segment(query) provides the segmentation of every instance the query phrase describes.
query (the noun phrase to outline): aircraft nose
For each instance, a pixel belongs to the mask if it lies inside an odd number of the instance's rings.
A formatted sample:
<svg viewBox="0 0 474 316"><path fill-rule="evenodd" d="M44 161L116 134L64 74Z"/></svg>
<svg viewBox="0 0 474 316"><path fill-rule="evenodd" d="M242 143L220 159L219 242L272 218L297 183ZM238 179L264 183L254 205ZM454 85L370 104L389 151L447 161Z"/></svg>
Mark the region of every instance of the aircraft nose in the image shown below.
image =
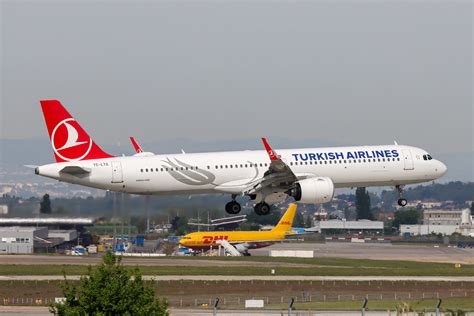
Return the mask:
<svg viewBox="0 0 474 316"><path fill-rule="evenodd" d="M447 166L442 162L440 161L439 160L436 168L436 171L441 175L439 176L443 176L447 171Z"/></svg>

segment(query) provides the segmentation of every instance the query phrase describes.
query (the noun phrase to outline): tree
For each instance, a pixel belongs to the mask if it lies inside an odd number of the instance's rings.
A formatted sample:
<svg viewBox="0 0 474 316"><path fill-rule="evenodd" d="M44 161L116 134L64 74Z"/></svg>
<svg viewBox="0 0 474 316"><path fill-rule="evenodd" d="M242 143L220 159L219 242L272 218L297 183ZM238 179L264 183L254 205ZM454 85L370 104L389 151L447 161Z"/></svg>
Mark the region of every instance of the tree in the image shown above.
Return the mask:
<svg viewBox="0 0 474 316"><path fill-rule="evenodd" d="M102 261L96 268L89 267L88 272L86 276L82 276L77 286L67 280L65 274L65 281L61 286L66 300L61 303L55 303L50 306L50 312L56 315L168 315L167 304L166 300L161 301L155 297L153 288L145 287L142 277L137 268L133 270L127 269L121 264L121 258L116 256L111 252L106 252Z"/></svg>
<svg viewBox="0 0 474 316"><path fill-rule="evenodd" d="M415 209L411 209L407 210L400 210L395 212L393 223L392 222L393 227L397 227L398 229L401 224L417 224L419 219L420 219L421 215L420 211L419 211Z"/></svg>
<svg viewBox="0 0 474 316"><path fill-rule="evenodd" d="M51 203L49 194L44 194L40 203L40 213L45 214L51 214L52 209L51 207Z"/></svg>
<svg viewBox="0 0 474 316"><path fill-rule="evenodd" d="M302 212L296 212L293 223L293 227L303 228L305 225L304 216L300 213Z"/></svg>
<svg viewBox="0 0 474 316"><path fill-rule="evenodd" d="M184 235L189 229L188 221L186 217L182 217L176 216L171 220L172 230L178 235Z"/></svg>
<svg viewBox="0 0 474 316"><path fill-rule="evenodd" d="M371 206L370 197L368 192L365 187L360 187L356 189L356 204L357 220L361 219L365 219L372 220L373 216L371 212Z"/></svg>

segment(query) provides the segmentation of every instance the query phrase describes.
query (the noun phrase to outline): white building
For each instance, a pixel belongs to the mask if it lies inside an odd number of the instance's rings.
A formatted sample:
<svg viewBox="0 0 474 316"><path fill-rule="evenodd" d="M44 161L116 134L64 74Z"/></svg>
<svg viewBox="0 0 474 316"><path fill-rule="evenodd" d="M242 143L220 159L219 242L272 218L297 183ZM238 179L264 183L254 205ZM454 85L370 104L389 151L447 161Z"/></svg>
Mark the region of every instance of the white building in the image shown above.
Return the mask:
<svg viewBox="0 0 474 316"><path fill-rule="evenodd" d="M473 218L470 214L470 210L468 208L463 210L449 211L444 210L432 211L424 211L423 225L400 225L400 235L405 236L413 236L434 234L451 235L454 233L458 233L467 236L472 236L474 233Z"/></svg>
<svg viewBox="0 0 474 316"><path fill-rule="evenodd" d="M384 227L384 223L381 221L359 220L360 221L347 221L344 219L341 220L315 221L315 226L309 229L306 229L306 231L312 231L321 233L344 232L366 232L383 231Z"/></svg>
<svg viewBox="0 0 474 316"><path fill-rule="evenodd" d="M464 211L470 212L470 210L423 210L423 224L428 225L460 225L462 221L462 215Z"/></svg>
<svg viewBox="0 0 474 316"><path fill-rule="evenodd" d="M48 227L24 227L12 226L10 227L0 227L0 254L26 254L33 253L34 249L34 244L36 240L42 240L48 237Z"/></svg>

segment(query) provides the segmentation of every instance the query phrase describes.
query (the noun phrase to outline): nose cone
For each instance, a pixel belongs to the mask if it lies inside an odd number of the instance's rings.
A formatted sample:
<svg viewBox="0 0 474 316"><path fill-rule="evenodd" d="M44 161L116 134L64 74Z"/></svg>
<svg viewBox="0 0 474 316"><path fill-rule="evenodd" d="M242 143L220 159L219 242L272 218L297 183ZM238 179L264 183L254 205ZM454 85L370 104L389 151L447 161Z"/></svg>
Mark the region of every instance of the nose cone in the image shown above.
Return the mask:
<svg viewBox="0 0 474 316"><path fill-rule="evenodd" d="M186 240L183 238L182 237L179 241L179 244L183 246L186 246L187 244L187 240Z"/></svg>
<svg viewBox="0 0 474 316"><path fill-rule="evenodd" d="M439 175L439 177L443 176L447 171L447 166L443 163L441 161L437 161L437 163L436 170Z"/></svg>

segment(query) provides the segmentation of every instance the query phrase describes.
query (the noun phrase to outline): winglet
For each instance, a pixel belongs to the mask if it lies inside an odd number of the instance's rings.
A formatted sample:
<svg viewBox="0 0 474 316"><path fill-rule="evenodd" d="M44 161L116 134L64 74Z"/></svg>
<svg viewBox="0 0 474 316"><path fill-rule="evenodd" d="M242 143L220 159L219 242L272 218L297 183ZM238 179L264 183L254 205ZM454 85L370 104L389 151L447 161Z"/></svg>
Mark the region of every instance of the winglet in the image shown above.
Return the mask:
<svg viewBox="0 0 474 316"><path fill-rule="evenodd" d="M137 154L138 153L142 153L143 151L139 144L135 141L134 137L131 136L130 138L130 142L131 141L134 148Z"/></svg>
<svg viewBox="0 0 474 316"><path fill-rule="evenodd" d="M262 141L267 152L271 161L279 160L277 155L274 151L270 146L267 141L266 138L262 137Z"/></svg>

